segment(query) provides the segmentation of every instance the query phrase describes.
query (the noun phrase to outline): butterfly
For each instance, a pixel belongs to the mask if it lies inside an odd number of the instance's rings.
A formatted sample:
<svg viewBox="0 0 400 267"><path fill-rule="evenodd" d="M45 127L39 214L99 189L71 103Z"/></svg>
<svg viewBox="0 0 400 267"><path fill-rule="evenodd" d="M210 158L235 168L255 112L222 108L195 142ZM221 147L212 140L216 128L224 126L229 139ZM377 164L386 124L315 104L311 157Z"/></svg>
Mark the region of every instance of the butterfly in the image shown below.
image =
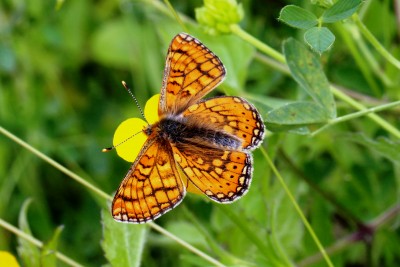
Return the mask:
<svg viewBox="0 0 400 267"><path fill-rule="evenodd" d="M158 109L159 121L147 126L143 130L147 138L142 148L119 187L113 200L111 210L113 218L118 221L136 223L145 223L154 220L180 204L184 197L190 183L212 200L221 203L230 203L238 199L248 191L252 177L252 158L251 151L260 145L264 137L264 126L261 116L254 106L241 97L233 96L220 96L202 100L203 97L219 85L225 79L226 71L220 59L197 39L186 33L180 33L173 38L168 50Z"/></svg>

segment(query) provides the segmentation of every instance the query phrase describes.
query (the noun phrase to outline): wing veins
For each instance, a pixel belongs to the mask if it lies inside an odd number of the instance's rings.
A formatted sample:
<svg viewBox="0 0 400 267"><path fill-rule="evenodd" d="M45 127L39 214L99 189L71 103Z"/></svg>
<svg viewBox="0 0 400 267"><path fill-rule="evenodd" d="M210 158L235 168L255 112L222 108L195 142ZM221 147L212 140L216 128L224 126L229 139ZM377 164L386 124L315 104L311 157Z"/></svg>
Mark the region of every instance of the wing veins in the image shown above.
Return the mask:
<svg viewBox="0 0 400 267"><path fill-rule="evenodd" d="M150 215L153 221L154 217L152 213L151 214L151 209L150 209L146 200L146 196L144 190L144 180L143 182L142 191L143 195L143 199L146 204L147 207ZM154 189L152 184L150 180L150 177L156 164L154 164L150 170L148 178L149 184L152 189L152 193L154 193ZM148 221L145 216L141 205L139 201L139 206L141 210L143 218L144 221ZM159 148L159 143L155 143L157 144L157 149L155 155L155 156L159 155L158 154ZM157 159L157 157L155 157L155 163Z"/></svg>
<svg viewBox="0 0 400 267"><path fill-rule="evenodd" d="M218 76L210 79L210 82L203 86L201 87L205 88L210 87L208 86L217 80L222 76L224 75L220 75ZM182 89L178 92L180 92L184 89L188 87L193 83L199 80L201 77L206 76L206 74L202 74L204 75L198 76L200 77L193 81L191 83L184 87L182 85ZM197 96L201 93L204 93L204 89L202 90L201 90L196 93L192 96L192 98ZM214 87L219 84L218 82ZM215 68L214 66L213 70ZM181 97L178 98L181 99ZM190 101L187 102L190 103Z"/></svg>
<svg viewBox="0 0 400 267"><path fill-rule="evenodd" d="M200 64L196 63L198 66L197 66L188 72L187 73L183 73L182 77L184 78L182 84L181 88L178 92L179 95L184 89L188 87L193 83L197 81L202 77L206 75L208 75L211 79L212 80L216 80L213 78L211 78L211 76L207 74L212 70L215 69L217 65L213 64L215 65L208 71L206 73L202 71L198 67L199 65L212 61L212 58L206 58L208 59ZM185 82L187 75L191 75L189 74L195 70L199 70L199 71L202 75L195 79L190 83L188 85L184 86L183 85ZM202 54L196 58L192 58L192 60L186 64L186 65L190 63L196 59L206 54ZM206 88L204 87L209 86L207 85L203 87ZM216 77L219 78L220 76ZM182 61L181 64L183 64ZM209 54L211 53L206 53Z"/></svg>
<svg viewBox="0 0 400 267"><path fill-rule="evenodd" d="M161 182L163 186L161 187L165 189L165 185L163 179L161 179L161 175L158 167L158 163L157 166L157 172L160 178ZM172 207L173 203L171 201L171 200L166 192L163 190L167 197L168 201L168 202ZM156 200L159 205L160 204L157 199L156 197ZM172 165L171 168L172 170ZM168 156L170 156L169 154Z"/></svg>
<svg viewBox="0 0 400 267"><path fill-rule="evenodd" d="M181 56L186 56L186 58L190 58L191 60L185 65L187 65L192 62L196 59L202 56L202 55L207 55L211 53L203 54L202 51L203 50L197 50L196 52L191 55L185 54L188 52L184 51L182 51L186 53L181 53L181 54L176 61L173 67L175 68L175 66L179 61L178 69L181 66L184 60L178 61L183 57ZM200 53L200 56L196 57L193 57L193 55L199 54L197 53Z"/></svg>

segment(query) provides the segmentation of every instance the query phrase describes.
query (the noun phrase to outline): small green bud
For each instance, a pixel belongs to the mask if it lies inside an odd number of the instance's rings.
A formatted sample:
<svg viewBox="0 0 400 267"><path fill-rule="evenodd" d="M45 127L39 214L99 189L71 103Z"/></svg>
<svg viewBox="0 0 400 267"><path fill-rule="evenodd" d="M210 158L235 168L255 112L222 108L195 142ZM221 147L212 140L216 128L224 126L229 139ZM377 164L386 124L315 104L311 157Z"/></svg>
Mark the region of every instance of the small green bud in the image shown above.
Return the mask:
<svg viewBox="0 0 400 267"><path fill-rule="evenodd" d="M244 15L243 9L241 4L239 4L234 0L204 0L204 7L196 8L195 12L197 21L206 28L207 31L212 34L221 33L230 33L230 27L232 24L236 24L241 21Z"/></svg>

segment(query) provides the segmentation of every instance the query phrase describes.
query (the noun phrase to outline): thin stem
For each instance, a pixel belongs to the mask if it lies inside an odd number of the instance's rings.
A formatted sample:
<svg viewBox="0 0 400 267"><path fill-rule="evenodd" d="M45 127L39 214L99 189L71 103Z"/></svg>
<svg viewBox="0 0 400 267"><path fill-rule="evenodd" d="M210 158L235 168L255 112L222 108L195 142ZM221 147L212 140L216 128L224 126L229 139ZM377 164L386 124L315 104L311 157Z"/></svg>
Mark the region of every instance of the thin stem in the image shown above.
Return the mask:
<svg viewBox="0 0 400 267"><path fill-rule="evenodd" d="M395 136L395 137L400 139L400 132L399 130L376 114L372 113L365 115L374 121L383 128L390 133ZM339 90L333 86L331 86L331 90L334 95L338 98L359 110L365 110L366 108L365 106L358 102L353 99Z"/></svg>
<svg viewBox="0 0 400 267"><path fill-rule="evenodd" d="M395 66L396 68L400 70L400 61L387 51L383 46L362 22L357 14L354 14L352 17L354 21L363 35L375 48L381 55L383 57L389 62Z"/></svg>
<svg viewBox="0 0 400 267"><path fill-rule="evenodd" d="M325 125L312 133L311 135L312 137L316 135L330 127L336 124L343 122L360 117L366 115L370 113L378 112L384 110L400 105L400 101L396 101L394 102L374 107L367 109L361 110L361 111L350 114L331 120Z"/></svg>
<svg viewBox="0 0 400 267"><path fill-rule="evenodd" d="M253 45L258 49L272 58L276 60L281 63L286 63L285 57L280 53L264 43L254 37L243 30L240 26L236 24L232 24L231 27L231 31L238 36L249 43Z"/></svg>
<svg viewBox="0 0 400 267"><path fill-rule="evenodd" d="M287 65L285 64L272 59L258 52L255 55L255 60L259 60L258 61L267 65L276 70L277 70L286 75L290 75L290 71Z"/></svg>
<svg viewBox="0 0 400 267"><path fill-rule="evenodd" d="M395 218L399 215L400 211L400 204L396 204L382 213L374 219L369 223L365 225L364 229L360 229L342 238L332 245L325 249L331 255L336 253L357 242L361 241L365 239L365 234L373 233L380 229L384 225L391 220ZM307 266L314 264L318 262L322 259L322 255L320 253L313 255L302 260L296 265L300 267ZM365 231L365 228L370 229L369 233Z"/></svg>
<svg viewBox="0 0 400 267"><path fill-rule="evenodd" d="M41 152L30 145L21 139L17 137L2 127L0 125L0 132L32 153L62 172L76 181L95 193L106 199L111 199L111 197L106 193L88 182L78 175L72 172L60 164Z"/></svg>
<svg viewBox="0 0 400 267"><path fill-rule="evenodd" d="M249 226L246 222L244 218L230 209L224 205L223 205L216 206L223 211L223 214L230 218L233 223L235 223L238 228L244 233L247 238L253 242L261 253L261 255L265 255L265 251L269 250L268 246L263 242L259 235L259 233L254 232ZM279 251L281 261L284 261L287 266L292 266L292 265L286 255L281 251ZM280 247L276 247L277 251Z"/></svg>
<svg viewBox="0 0 400 267"><path fill-rule="evenodd" d="M14 135L0 126L0 133L2 133L9 138L48 163L65 174L92 191L101 197L107 200L112 200L112 197L106 193L83 179L83 178L72 172L60 164L50 158L30 145ZM164 235L169 237L189 250L213 264L217 266L225 266L216 260L207 255L203 252L192 246L188 243L179 238L161 227L154 223L148 223L151 227Z"/></svg>
<svg viewBox="0 0 400 267"><path fill-rule="evenodd" d="M397 204L396 204L379 215L379 216L369 222L371 223L367 224L376 231L388 222L393 219L397 217L400 213L400 203L399 203Z"/></svg>
<svg viewBox="0 0 400 267"><path fill-rule="evenodd" d="M41 248L43 247L43 243L32 236L24 232L12 225L0 218L0 226L1 226L9 231L33 244L38 247ZM67 256L59 252L55 251L55 254L57 258L70 266L78 267L82 267L84 266L76 262Z"/></svg>
<svg viewBox="0 0 400 267"><path fill-rule="evenodd" d="M159 232L164 235L170 238L187 249L195 254L196 254L216 266L222 267L226 267L225 265L220 262L209 256L203 252L192 246L186 242L174 235L158 225L154 223L150 222L151 223L148 223L151 227Z"/></svg>
<svg viewBox="0 0 400 267"><path fill-rule="evenodd" d="M306 183L309 187L332 205L333 205L339 216L340 216L351 222L355 225L359 225L362 223L357 217L353 215L351 211L335 199L333 195L325 191L320 187L301 170L295 164L289 156L285 152L282 148L278 150L279 158L282 158L286 163L300 179Z"/></svg>
<svg viewBox="0 0 400 267"><path fill-rule="evenodd" d="M165 5L166 5L171 13L172 13L174 17L184 30L186 32L188 32L188 29L181 19L179 15L168 0L164 0Z"/></svg>
<svg viewBox="0 0 400 267"><path fill-rule="evenodd" d="M363 19L368 10L370 6L374 0L365 0L361 6L360 10L358 12L360 19Z"/></svg>
<svg viewBox="0 0 400 267"><path fill-rule="evenodd" d="M326 262L329 267L333 267L333 265L323 246L322 245L319 240L312 228L312 227L307 220L301 209L297 203L295 199L291 193L284 180L270 158L266 151L262 146L260 149L266 160L282 186L293 205L299 216L303 222L305 226L318 248L320 252L323 256Z"/></svg>
<svg viewBox="0 0 400 267"><path fill-rule="evenodd" d="M233 256L228 253L222 248L220 247L213 237L203 226L190 210L189 210L185 204L183 204L179 207L183 210L185 215L189 221L197 230L201 232L201 233L204 237L206 241L208 246L209 246L211 251L220 256L228 259L232 262Z"/></svg>
<svg viewBox="0 0 400 267"><path fill-rule="evenodd" d="M364 56L367 63L375 74L375 76L381 80L384 84L386 86L393 86L393 82L388 76L384 70L383 70L379 64L379 63L372 53L370 48L365 41L360 35L358 32L357 34L353 34L357 37L354 37L357 45L361 53ZM348 28L355 27L353 24L352 26L346 27Z"/></svg>
<svg viewBox="0 0 400 267"><path fill-rule="evenodd" d="M369 86L373 92L374 95L377 96L379 95L379 87L376 82L372 73L370 66L367 61L367 57L361 54L359 47L357 47L357 43L361 43L360 39L362 39L359 33L353 25L343 24L335 24L336 29L341 36L343 41L345 42L347 48L350 52L362 74L364 78L368 83Z"/></svg>

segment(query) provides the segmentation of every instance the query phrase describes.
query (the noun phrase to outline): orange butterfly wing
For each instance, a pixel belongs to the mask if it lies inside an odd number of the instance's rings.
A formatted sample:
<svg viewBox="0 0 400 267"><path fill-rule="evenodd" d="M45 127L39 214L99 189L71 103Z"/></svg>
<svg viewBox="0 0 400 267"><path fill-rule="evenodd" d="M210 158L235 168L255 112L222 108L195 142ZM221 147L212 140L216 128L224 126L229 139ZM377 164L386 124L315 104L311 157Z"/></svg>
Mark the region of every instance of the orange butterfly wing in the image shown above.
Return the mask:
<svg viewBox="0 0 400 267"><path fill-rule="evenodd" d="M207 146L193 143L189 145L185 144L178 144L172 147L176 161L189 180L201 191L213 200L222 203L228 203L236 200L247 192L251 181L252 171L252 158L250 153L242 151L233 151L220 148Z"/></svg>
<svg viewBox="0 0 400 267"><path fill-rule="evenodd" d="M181 33L174 37L169 47L166 62L166 66L164 72L164 76L159 105L159 115L168 114L176 115L181 113L188 107L199 100L223 81L226 71L220 59L199 41L195 38L185 33Z"/></svg>
<svg viewBox="0 0 400 267"><path fill-rule="evenodd" d="M142 149L138 157L131 167L118 189L115 195L112 205L112 214L115 220L136 223L142 223L153 220L170 210L181 202L186 192L175 162L173 158L171 146L163 140L157 139L149 139Z"/></svg>
<svg viewBox="0 0 400 267"><path fill-rule="evenodd" d="M193 121L200 125L211 125L212 129L222 131L230 134L238 138L242 141L242 148L252 150L260 145L264 136L264 124L260 115L254 106L241 97L229 97L223 96L204 100L189 107L182 115L190 121Z"/></svg>

